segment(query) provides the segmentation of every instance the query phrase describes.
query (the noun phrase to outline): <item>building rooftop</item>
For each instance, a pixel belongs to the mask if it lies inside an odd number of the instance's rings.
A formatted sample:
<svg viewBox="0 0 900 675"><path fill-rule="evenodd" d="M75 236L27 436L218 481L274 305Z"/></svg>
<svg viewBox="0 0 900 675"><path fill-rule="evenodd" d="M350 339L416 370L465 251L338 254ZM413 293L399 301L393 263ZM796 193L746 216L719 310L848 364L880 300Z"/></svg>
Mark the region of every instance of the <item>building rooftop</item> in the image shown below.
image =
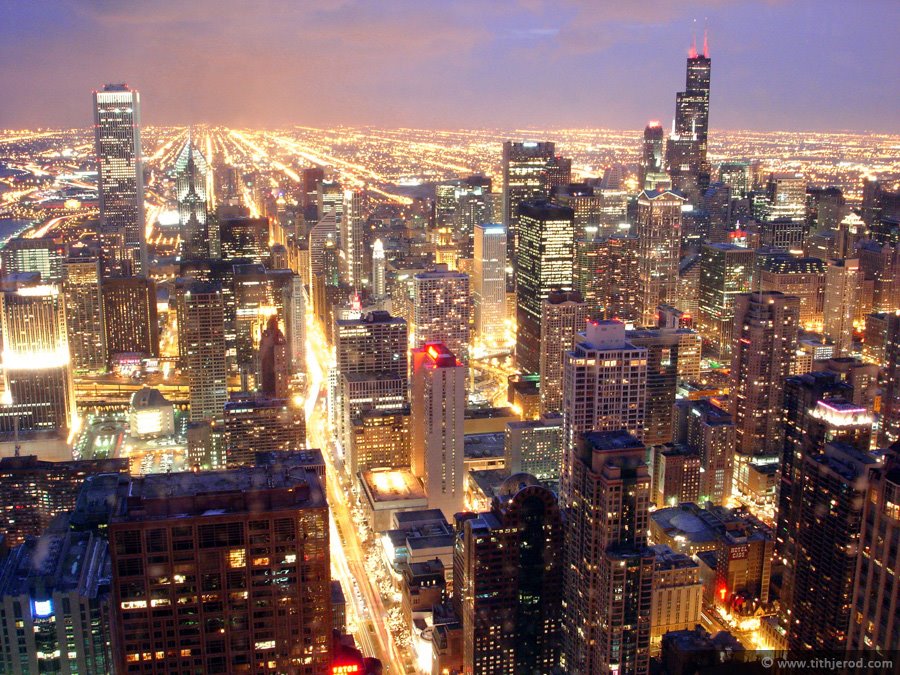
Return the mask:
<svg viewBox="0 0 900 675"><path fill-rule="evenodd" d="M674 507L659 509L650 514L651 521L668 536L673 538L682 537L693 545L709 544L724 538L733 543L768 540L774 538L771 529L744 508L731 509L707 503L705 508L691 502L686 502Z"/></svg>
<svg viewBox="0 0 900 675"><path fill-rule="evenodd" d="M585 433L582 437L587 445L594 451L600 451L604 452L620 450L643 449L646 447L642 441L623 429L614 431L593 431Z"/></svg>
<svg viewBox="0 0 900 675"><path fill-rule="evenodd" d="M695 568L699 566L689 555L674 551L668 545L660 544L649 548L656 554L656 561L655 566L657 571L678 569Z"/></svg>
<svg viewBox="0 0 900 675"><path fill-rule="evenodd" d="M496 457L504 457L505 434L501 432L489 433L469 434L464 436L464 457L467 459L474 459Z"/></svg>
<svg viewBox="0 0 900 675"><path fill-rule="evenodd" d="M166 399L160 391L156 389L147 387L143 387L132 395L130 404L133 409L143 409L164 407L173 405L170 401Z"/></svg>
<svg viewBox="0 0 900 675"><path fill-rule="evenodd" d="M369 470L361 472L360 476L363 487L370 496L373 502L387 502L403 500L421 500L427 498L424 487L420 479L406 469L393 469L389 470Z"/></svg>
<svg viewBox="0 0 900 675"><path fill-rule="evenodd" d="M520 420L508 422L506 426L511 430L521 430L538 429L550 427L562 427L562 415L559 413L549 413L538 419L534 420Z"/></svg>
<svg viewBox="0 0 900 675"><path fill-rule="evenodd" d="M118 509L113 522L165 519L180 517L215 516L231 513L244 513L259 510L267 511L303 508L326 508L327 502L320 480L313 469L302 466L256 466L227 470L162 474L154 474L132 479L127 496Z"/></svg>

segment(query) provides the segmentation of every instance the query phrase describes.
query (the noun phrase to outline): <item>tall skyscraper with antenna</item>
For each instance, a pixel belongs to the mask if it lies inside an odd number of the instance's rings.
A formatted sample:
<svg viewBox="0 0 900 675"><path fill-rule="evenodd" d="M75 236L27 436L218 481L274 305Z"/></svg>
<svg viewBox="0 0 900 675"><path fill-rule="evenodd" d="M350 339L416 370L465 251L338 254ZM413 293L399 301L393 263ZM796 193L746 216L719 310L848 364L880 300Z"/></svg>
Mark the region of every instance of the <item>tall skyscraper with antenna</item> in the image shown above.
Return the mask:
<svg viewBox="0 0 900 675"><path fill-rule="evenodd" d="M140 129L140 97L138 92L128 88L126 84L107 84L102 91L95 91L93 95L94 111L95 146L98 168L100 215L100 236L102 251L104 276L147 274L147 255L145 235L144 193Z"/></svg>
<svg viewBox="0 0 900 675"><path fill-rule="evenodd" d="M710 181L710 168L707 157L711 63L707 33L704 31L703 52L698 54L695 37L692 42L687 59L685 90L676 94L676 111L672 132L667 143L667 167L672 180L673 187L685 193L691 203L696 204Z"/></svg>

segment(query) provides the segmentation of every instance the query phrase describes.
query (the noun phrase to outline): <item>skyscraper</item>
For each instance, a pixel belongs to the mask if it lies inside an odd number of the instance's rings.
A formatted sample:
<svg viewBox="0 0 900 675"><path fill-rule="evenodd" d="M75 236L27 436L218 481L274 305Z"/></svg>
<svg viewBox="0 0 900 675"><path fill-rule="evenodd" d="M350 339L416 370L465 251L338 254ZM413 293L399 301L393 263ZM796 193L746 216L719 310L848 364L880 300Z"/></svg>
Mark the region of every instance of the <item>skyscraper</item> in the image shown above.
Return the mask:
<svg viewBox="0 0 900 675"><path fill-rule="evenodd" d="M803 456L798 478L800 484L796 523L794 564L785 568L786 581L793 589L789 602L789 619L787 627L787 645L794 650L841 650L845 648L851 623L854 583L869 470L879 467L880 458L839 442L827 444L822 454Z"/></svg>
<svg viewBox="0 0 900 675"><path fill-rule="evenodd" d="M882 377L883 386L882 401L882 415L880 441L881 447L897 442L900 438L900 311L887 314L884 336L884 371Z"/></svg>
<svg viewBox="0 0 900 675"><path fill-rule="evenodd" d="M72 371L66 329L64 299L55 285L25 286L0 293L0 320L2 324L3 348L2 357L8 413L14 418L3 422L9 426L4 431L13 431L16 424L20 431L54 431L64 434L73 427L76 417Z"/></svg>
<svg viewBox="0 0 900 675"><path fill-rule="evenodd" d="M372 294L374 298L379 299L383 298L386 294L386 265L384 247L380 239L376 239L372 248Z"/></svg>
<svg viewBox="0 0 900 675"><path fill-rule="evenodd" d="M800 323L808 329L815 330L822 326L825 288L825 263L817 258L798 258L785 254L766 254L757 256L757 266L755 286L762 291L779 291L786 295L797 296L800 304L799 315Z"/></svg>
<svg viewBox="0 0 900 675"><path fill-rule="evenodd" d="M291 371L288 355L288 345L284 334L279 327L277 316L271 315L260 337L259 350L260 390L263 395L274 398L287 398L289 393L289 386Z"/></svg>
<svg viewBox="0 0 900 675"><path fill-rule="evenodd" d="M309 675L326 675L331 665L332 647L328 509L323 484L313 469L283 464L234 470L153 475L133 480L127 501L118 509L109 526L113 593L112 613L115 672L129 673L135 664L143 664L142 672L202 671L206 673L274 670ZM167 626L157 632L149 626Z"/></svg>
<svg viewBox="0 0 900 675"><path fill-rule="evenodd" d="M708 399L689 400L685 399L676 402L676 432L674 436L675 441L699 452L701 469L699 494L701 503L709 501L716 505L725 505L731 496L734 470L734 449L735 431L731 415Z"/></svg>
<svg viewBox="0 0 900 675"><path fill-rule="evenodd" d="M738 461L760 455L775 456L780 454L783 437L783 393L784 379L790 375L792 363L796 349L799 302L797 298L773 291L742 294L736 296L730 379L730 410L736 427L736 448Z"/></svg>
<svg viewBox="0 0 900 675"><path fill-rule="evenodd" d="M430 508L440 508L447 518L464 509L464 431L466 368L443 343L428 343L411 351L412 371L410 387L411 399L411 471L423 480Z"/></svg>
<svg viewBox="0 0 900 675"><path fill-rule="evenodd" d="M159 346L156 291L156 285L152 280L142 277L120 277L105 279L102 283L103 316L106 335L107 357L111 360L118 354L141 354L145 356L159 356Z"/></svg>
<svg viewBox="0 0 900 675"><path fill-rule="evenodd" d="M540 370L541 304L554 289L571 290L573 286L574 228L574 213L571 208L555 206L545 201L521 203L519 210L516 274L517 333L516 348L516 360L521 371L534 373Z"/></svg>
<svg viewBox="0 0 900 675"><path fill-rule="evenodd" d="M673 125L673 131L667 143L667 164L674 188L686 193L691 203L696 205L709 183L710 169L707 157L711 61L709 55L707 41L705 35L703 54L698 54L695 42L691 47L687 61L685 90L676 94L676 113Z"/></svg>
<svg viewBox="0 0 900 675"><path fill-rule="evenodd" d="M659 122L654 121L648 123L644 130L639 175L639 188L644 189L655 189L658 182L667 180L665 173L664 142L664 130Z"/></svg>
<svg viewBox="0 0 900 675"><path fill-rule="evenodd" d="M646 461L646 447L640 440L623 430L585 433L567 448L561 487L561 502L568 515L565 525L564 549L566 558L563 588L565 605L563 670L573 675L589 675L614 672L635 674L648 672L651 623L651 598L655 556L647 546L651 481Z"/></svg>
<svg viewBox="0 0 900 675"><path fill-rule="evenodd" d="M750 292L755 254L753 250L726 243L704 244L702 249L700 267L698 328L721 358L726 358L730 353L732 328L734 316L734 298L737 294Z"/></svg>
<svg viewBox="0 0 900 675"><path fill-rule="evenodd" d="M518 239L519 203L548 197L546 168L555 156L555 144L551 142L521 142L505 141L503 147L502 169L503 175L503 191L502 222L507 232L507 259L510 265L515 266Z"/></svg>
<svg viewBox="0 0 900 675"><path fill-rule="evenodd" d="M587 306L577 292L553 291L541 304L541 319L540 356L539 360L541 415L561 411L563 402L563 373L566 353L572 350L579 333L584 330L589 316Z"/></svg>
<svg viewBox="0 0 900 675"><path fill-rule="evenodd" d="M859 541L859 553L855 575L855 585L850 616L850 628L847 643L848 650L874 650L885 656L900 649L900 633L896 609L900 604L900 585L895 580L895 572L900 566L900 463L899 448L888 449L884 466L869 470L861 533Z"/></svg>
<svg viewBox="0 0 900 675"><path fill-rule="evenodd" d="M842 259L840 260L829 260L826 266L824 308L824 332L834 343L834 357L848 356L852 353L853 337L853 324L859 300L862 277L858 259Z"/></svg>
<svg viewBox="0 0 900 675"><path fill-rule="evenodd" d="M470 302L470 290L469 275L460 272L448 271L445 265L439 265L433 270L414 275L413 286L414 307L413 305L414 345L420 347L432 342L442 342L463 364L468 362L470 336L469 324Z"/></svg>
<svg viewBox="0 0 900 675"><path fill-rule="evenodd" d="M565 358L563 401L565 443L571 448L580 435L589 431L612 431L623 429L638 437L643 435L648 356L646 348L635 346L626 339L626 325L618 321L588 321L583 338L577 341L575 347Z"/></svg>
<svg viewBox="0 0 900 675"><path fill-rule="evenodd" d="M464 673L548 673L558 666L560 657L560 626L562 618L563 534L561 514L555 494L539 484L534 477L526 474L514 474L502 484L490 511L458 520L454 557L454 604L462 624Z"/></svg>
<svg viewBox="0 0 900 675"><path fill-rule="evenodd" d="M190 135L178 156L175 165L176 197L178 203L179 221L182 243L182 259L210 258L210 235L207 223L208 216L207 203L207 178L210 169L203 155L192 143Z"/></svg>
<svg viewBox="0 0 900 675"><path fill-rule="evenodd" d="M224 312L223 295L220 287L211 283L194 282L185 291L182 305L183 311L179 317L179 330L184 332L183 344L186 350L183 360L189 386L191 421L221 420L227 396Z"/></svg>
<svg viewBox="0 0 900 675"><path fill-rule="evenodd" d="M62 281L64 273L64 262L67 256L67 247L62 240L51 237L15 237L6 242L0 252L0 262L2 262L2 274L7 277L17 273L39 273L42 282L48 284L56 284Z"/></svg>
<svg viewBox="0 0 900 675"><path fill-rule="evenodd" d="M365 234L365 221L362 211L363 194L358 191L345 190L343 194L343 217L340 223L340 241L342 252L342 278L347 287L360 291L369 284L365 274L365 266L364 253L366 249Z"/></svg>
<svg viewBox="0 0 900 675"><path fill-rule="evenodd" d="M144 188L140 128L141 122L139 93L123 84L109 84L93 94L94 113L95 149L98 166L98 186L100 205L100 236L104 276L112 274L148 274L148 263L145 237Z"/></svg>
<svg viewBox="0 0 900 675"><path fill-rule="evenodd" d="M69 348L74 369L95 371L105 369L107 362L100 279L100 263L98 258L91 256L67 258L63 264L63 287L66 309L66 320Z"/></svg>
<svg viewBox="0 0 900 675"><path fill-rule="evenodd" d="M501 343L504 336L506 312L506 271L505 267L506 247L506 230L500 225L477 224L474 228L474 250L472 282L472 292L475 322L475 336L484 343Z"/></svg>
<svg viewBox="0 0 900 675"><path fill-rule="evenodd" d="M635 230L638 240L638 317L643 326L654 326L657 322L657 307L661 304L677 304L677 288L682 216L681 208L685 200L681 194L668 190L643 191L639 197Z"/></svg>
<svg viewBox="0 0 900 675"><path fill-rule="evenodd" d="M304 411L288 399L276 399L244 394L234 394L224 407L225 460L228 467L232 468L253 465L256 452L293 451L304 447L306 436Z"/></svg>

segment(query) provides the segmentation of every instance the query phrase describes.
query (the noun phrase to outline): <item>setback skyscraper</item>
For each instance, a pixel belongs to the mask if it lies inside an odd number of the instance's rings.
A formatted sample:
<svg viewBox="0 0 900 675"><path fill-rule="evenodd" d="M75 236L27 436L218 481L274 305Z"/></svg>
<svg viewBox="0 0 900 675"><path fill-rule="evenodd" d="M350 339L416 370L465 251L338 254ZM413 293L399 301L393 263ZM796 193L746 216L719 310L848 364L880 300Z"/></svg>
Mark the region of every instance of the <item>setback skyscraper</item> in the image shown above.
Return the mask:
<svg viewBox="0 0 900 675"><path fill-rule="evenodd" d="M635 232L638 239L638 316L642 326L657 326L657 307L662 304L677 305L677 288L682 220L682 209L685 199L680 193L669 190L644 190L639 197Z"/></svg>
<svg viewBox="0 0 900 675"><path fill-rule="evenodd" d="M207 202L207 180L209 168L205 158L193 144L190 135L178 156L175 165L176 197L178 202L179 222L181 232L182 248L181 254L183 259L206 258L210 257L210 234L207 222L208 217Z"/></svg>

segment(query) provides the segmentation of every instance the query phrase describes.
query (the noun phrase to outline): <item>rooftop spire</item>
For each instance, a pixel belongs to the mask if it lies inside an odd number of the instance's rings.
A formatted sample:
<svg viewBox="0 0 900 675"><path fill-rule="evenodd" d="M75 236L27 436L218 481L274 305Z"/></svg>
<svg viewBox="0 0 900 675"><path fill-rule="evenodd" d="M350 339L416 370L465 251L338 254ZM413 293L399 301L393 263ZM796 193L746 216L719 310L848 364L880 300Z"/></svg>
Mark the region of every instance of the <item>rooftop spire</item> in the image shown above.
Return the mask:
<svg viewBox="0 0 900 675"><path fill-rule="evenodd" d="M691 45L689 49L689 58L696 58L698 54L697 50L696 41L696 18L692 27L692 36Z"/></svg>
<svg viewBox="0 0 900 675"><path fill-rule="evenodd" d="M704 28L703 51L703 55L705 58L709 58L708 35L708 29Z"/></svg>

